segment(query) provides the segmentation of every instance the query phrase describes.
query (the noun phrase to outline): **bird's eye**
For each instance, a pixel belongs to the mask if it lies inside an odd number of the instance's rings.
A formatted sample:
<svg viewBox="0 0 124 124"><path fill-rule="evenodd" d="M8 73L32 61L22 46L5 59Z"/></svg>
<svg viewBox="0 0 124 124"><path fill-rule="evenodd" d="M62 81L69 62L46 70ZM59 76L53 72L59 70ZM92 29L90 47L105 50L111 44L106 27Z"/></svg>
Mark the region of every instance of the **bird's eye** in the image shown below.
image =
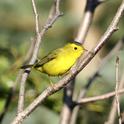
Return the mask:
<svg viewBox="0 0 124 124"><path fill-rule="evenodd" d="M77 47L74 47L74 50L77 50Z"/></svg>

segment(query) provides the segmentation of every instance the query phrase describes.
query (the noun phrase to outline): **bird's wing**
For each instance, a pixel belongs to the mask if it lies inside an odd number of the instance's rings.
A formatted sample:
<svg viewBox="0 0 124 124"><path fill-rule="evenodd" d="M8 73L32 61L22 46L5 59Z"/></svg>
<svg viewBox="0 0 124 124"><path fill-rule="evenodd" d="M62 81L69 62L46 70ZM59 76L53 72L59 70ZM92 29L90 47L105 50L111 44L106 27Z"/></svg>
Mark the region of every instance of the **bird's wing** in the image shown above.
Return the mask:
<svg viewBox="0 0 124 124"><path fill-rule="evenodd" d="M58 54L59 52L60 54L61 49L57 49L53 51L44 57L40 60L39 60L35 63L34 67L37 68L50 61L56 58Z"/></svg>

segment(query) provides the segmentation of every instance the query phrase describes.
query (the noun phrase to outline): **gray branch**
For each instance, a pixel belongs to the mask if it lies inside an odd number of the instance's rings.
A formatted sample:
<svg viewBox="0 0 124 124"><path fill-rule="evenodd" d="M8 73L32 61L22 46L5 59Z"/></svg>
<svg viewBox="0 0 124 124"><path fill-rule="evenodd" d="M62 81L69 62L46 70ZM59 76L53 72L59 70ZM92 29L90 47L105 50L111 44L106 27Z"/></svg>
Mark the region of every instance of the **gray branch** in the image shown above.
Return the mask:
<svg viewBox="0 0 124 124"><path fill-rule="evenodd" d="M66 85L67 85L69 81L70 81L85 67L92 59L98 52L103 46L111 36L118 28L117 29L118 25L118 24L124 12L124 0L123 1L120 6L111 23L107 30L99 41L97 46L91 51L93 52L87 52L85 56L81 56L79 60L76 63L71 69L69 73L63 77L60 81L52 86L50 86L43 91L31 104L16 117L11 124L18 124L18 123L23 121L25 118L26 117L40 104L49 96L53 94L61 89Z"/></svg>

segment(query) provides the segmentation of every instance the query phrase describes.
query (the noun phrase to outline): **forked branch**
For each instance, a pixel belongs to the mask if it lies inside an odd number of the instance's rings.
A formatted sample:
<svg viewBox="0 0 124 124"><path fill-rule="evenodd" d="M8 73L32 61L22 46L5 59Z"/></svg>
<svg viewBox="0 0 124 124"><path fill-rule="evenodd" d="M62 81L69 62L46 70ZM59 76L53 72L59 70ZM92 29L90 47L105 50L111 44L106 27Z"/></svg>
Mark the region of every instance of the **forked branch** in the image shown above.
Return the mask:
<svg viewBox="0 0 124 124"><path fill-rule="evenodd" d="M92 59L103 46L111 36L118 28L117 29L118 25L118 24L124 12L124 0L123 0L118 10L113 19L113 20L107 30L99 41L97 46L91 51L93 52L88 52L85 56L81 56L77 63L71 68L70 73L69 73L65 76L57 83L52 86L50 86L43 91L27 108L23 111L13 120L12 124L17 124L22 121L23 121L25 117L26 117L42 102L49 96L53 94L64 87L66 85L67 85L70 80L71 80L84 68Z"/></svg>

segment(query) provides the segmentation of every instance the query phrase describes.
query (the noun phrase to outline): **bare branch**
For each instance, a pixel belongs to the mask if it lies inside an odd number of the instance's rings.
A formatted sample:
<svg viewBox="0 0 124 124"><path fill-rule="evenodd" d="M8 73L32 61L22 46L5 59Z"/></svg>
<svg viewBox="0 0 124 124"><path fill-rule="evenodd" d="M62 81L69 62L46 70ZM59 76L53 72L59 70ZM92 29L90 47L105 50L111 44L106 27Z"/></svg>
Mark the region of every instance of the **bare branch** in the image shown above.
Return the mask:
<svg viewBox="0 0 124 124"><path fill-rule="evenodd" d="M100 67L99 69L98 67L98 71L97 69L96 73L94 73L94 75L92 79L92 80L89 81L85 88L86 88L86 89L85 89L81 92L79 96L82 95L80 96L84 96L86 92L86 90L87 89L88 89L95 77L96 78L99 74L98 73L100 69L102 66L103 65L104 65L105 61L106 63L107 57L104 62L103 60L103 62L101 66ZM78 105L75 111L77 112L73 113L75 114L71 116L73 116L72 119L71 123L74 124L76 120L76 114L78 111L78 107L79 109ZM117 48L118 49L121 45L123 43L119 43L117 47L114 51L111 52L111 55L113 55ZM116 21L119 19L115 17L116 18L112 20ZM101 37L101 41L104 40L105 37L103 36L103 40ZM108 36L107 35L107 31L104 35ZM112 31L111 34L109 31L108 35L110 33L111 35ZM110 28L112 25L111 23ZM103 43L104 45L104 42L100 42ZM102 47L101 43L100 46ZM96 49L98 49L97 46ZM110 57L108 56L107 56L108 58ZM79 39L80 41L80 36ZM84 42L83 40L82 42ZM123 15L123 12L122 13ZM115 28L116 30L116 27ZM109 29L108 28L108 30L109 30ZM114 31L114 30L113 29L113 31ZM83 35L84 35L84 34L83 33ZM99 46L99 45L98 44L98 46Z"/></svg>
<svg viewBox="0 0 124 124"><path fill-rule="evenodd" d="M107 99L113 96L115 96L116 94L121 94L121 93L124 93L124 89L121 89L123 85L122 85L124 81L124 76L123 76L124 74L122 75L122 78L119 86L119 90L113 92L107 93L108 94L100 95L100 96L96 96L96 97L89 97L89 98L84 98L77 103L79 105L84 104L84 103L88 103L88 102L94 102L98 100L104 100L104 99ZM118 70L116 71L117 73L116 75L118 75ZM108 124L113 124L109 122ZM118 79L117 80L118 81ZM120 89L121 89L121 90ZM106 124L107 124L107 123Z"/></svg>
<svg viewBox="0 0 124 124"><path fill-rule="evenodd" d="M60 0L56 0L55 3L57 3L55 7L56 7L55 12L54 14L53 12L53 15L51 19L48 18L48 19L45 24L42 30L40 31L39 32L39 27L38 14L36 8L36 6L34 0L32 0L32 4L35 17L36 34L36 38L34 38L35 44L32 50L32 54L31 59L30 58L29 64L33 64L36 61L40 45L41 42L43 37L46 32L54 23L58 18L60 15L59 7L60 3L59 5ZM18 109L18 114L23 111L24 105L25 85L27 78L31 70L30 67L28 70L27 68L24 72L23 74L22 72L22 77L20 83L20 90L19 94Z"/></svg>
<svg viewBox="0 0 124 124"><path fill-rule="evenodd" d="M108 28L108 29L105 33L101 39L99 43L95 49L94 52L100 51L98 50L100 49L103 44L104 46L105 41L106 43L105 39L108 39L112 33L116 31L117 29L118 31L118 24L121 17L120 15L123 15L124 11L123 13L123 3L124 1L122 1L122 4L118 10L118 12L114 18L111 24ZM115 26L115 24L116 24L116 25Z"/></svg>
<svg viewBox="0 0 124 124"><path fill-rule="evenodd" d="M63 15L64 14L60 12L60 4L61 0L55 0L53 6L52 6L50 11L49 16L44 27L44 30L41 31L40 34L43 35L44 31L48 30L48 28L51 28L53 24L56 20L57 18Z"/></svg>
<svg viewBox="0 0 124 124"><path fill-rule="evenodd" d="M116 62L116 86L115 91L116 95L115 96L116 102L116 106L119 120L119 124L122 124L121 121L122 123L121 119L120 112L120 107L118 94L119 86L119 57L117 55Z"/></svg>
<svg viewBox="0 0 124 124"><path fill-rule="evenodd" d="M71 116L73 109L73 105L74 107L72 99L73 97L74 88L75 82L74 84L75 80L75 77L74 80L70 81L70 83L68 83L66 87L64 89L64 101L63 99L64 103L64 104L62 108L60 119L60 124L68 124L70 121Z"/></svg>
<svg viewBox="0 0 124 124"><path fill-rule="evenodd" d="M116 116L116 99L114 99L110 110L111 110L109 114L108 119L105 123L106 124L113 124ZM124 86L124 71L121 77L121 80L119 86L118 90L119 88L119 90L123 88ZM120 99L120 96L118 96L118 99Z"/></svg>
<svg viewBox="0 0 124 124"><path fill-rule="evenodd" d="M22 77L20 83L21 81L20 86L19 98L18 103L18 113L17 111L18 115L22 110L23 112L24 104L25 90L25 84L28 74L30 73L30 69L28 69L28 71L29 73L22 73L23 76ZM31 59L32 60L28 63L34 63L35 62L38 51L39 50L36 50L37 49L40 49L38 47L36 48L35 47L36 43L37 45L36 41L37 41L41 42L39 40L42 38L39 38L40 39L35 41L33 38L32 43L27 55L29 55L25 58ZM36 36L38 39L39 34L39 15L38 15L36 7L35 2L36 1L32 0L32 4L33 10L35 17L35 24ZM34 48L36 51L36 52L34 57L32 57L33 55L32 55L34 50ZM27 58L30 57L31 55L32 58L31 58Z"/></svg>
<svg viewBox="0 0 124 124"><path fill-rule="evenodd" d="M118 42L115 46L108 54L108 55L105 56L102 60L97 69L92 76L93 77L90 77L86 85L84 85L86 86L82 88L85 88L81 91L79 96L78 99L83 98L86 92L89 88L93 81L98 77L100 72L108 61L115 55L117 54L119 50L123 47L123 39L119 41Z"/></svg>
<svg viewBox="0 0 124 124"><path fill-rule="evenodd" d="M104 2L100 0L87 0L85 11L85 13L82 21L77 35L75 38L75 41L79 42L83 44L85 41L85 39L87 35L88 31L93 19L94 12L98 5L100 5L100 3Z"/></svg>
<svg viewBox="0 0 124 124"><path fill-rule="evenodd" d="M70 73L69 73L63 77L60 81L52 86L50 86L43 91L27 108L22 112L13 120L12 124L17 124L22 121L23 121L25 117L26 117L42 102L49 96L52 94L53 94L64 87L64 86L68 84L68 82L74 78L82 69L86 66L97 53L101 48L107 41L110 37L117 29L118 24L121 18L124 11L124 0L123 1L120 6L112 22L107 30L100 40L98 44L94 49L93 52L88 52L85 56L81 56L80 58L72 68L71 67Z"/></svg>
<svg viewBox="0 0 124 124"><path fill-rule="evenodd" d="M98 96L92 97L84 98L77 103L75 104L79 105L82 105L87 103L94 102L107 99L116 95L116 92L114 91L109 93L108 93ZM124 93L124 89L120 89L122 90L118 90L118 94L120 94Z"/></svg>
<svg viewBox="0 0 124 124"><path fill-rule="evenodd" d="M123 14L124 10L124 0L123 1L118 10L110 25L107 29L107 30L103 35L99 41L97 46L91 51L93 52L88 52L85 56L81 57L80 58L79 60L71 70L71 72L75 75L81 71L91 60L98 52L103 46L114 32L117 31L118 28L117 28L119 21Z"/></svg>
<svg viewBox="0 0 124 124"><path fill-rule="evenodd" d="M87 0L86 7L85 6L85 11L83 19L81 20L81 24L79 28L79 30L76 37L75 37L74 41L78 42L83 44L85 40L87 34L90 26L92 22L93 18L93 16L94 12L97 7L101 2L102 1L96 0ZM68 100L65 101L65 99L64 100L64 104L62 109L61 116L60 124L67 124L71 122L72 118L72 114L73 106L72 108L73 103L73 99L72 101L73 95L72 96L73 92L73 89L75 88L71 88L71 91L70 88L71 87L74 87L75 82L75 77L74 79L70 81L69 86L69 87L66 87L64 91L65 91L64 94L64 98L65 98L67 97ZM67 93L67 92L70 92L69 99Z"/></svg>
<svg viewBox="0 0 124 124"><path fill-rule="evenodd" d="M37 12L36 3L35 5L35 0L32 0L32 4L33 10L35 17L35 24L37 36L39 33L39 16Z"/></svg>
<svg viewBox="0 0 124 124"><path fill-rule="evenodd" d="M105 123L106 124L113 124L116 116L117 106L117 100L115 97L112 103L112 106L110 110L111 110L109 114L108 119ZM124 86L124 73L123 73L119 86L117 86L115 87L119 89L118 90L119 90L123 88ZM118 75L117 77L118 73L118 69L117 68L119 67L116 67L116 82L118 82ZM117 96L119 101L120 97L120 96ZM118 66L117 63L116 66ZM118 92L117 90L117 95L118 93ZM117 84L116 83L116 85L117 85ZM119 117L120 117L120 116L119 115Z"/></svg>
<svg viewBox="0 0 124 124"><path fill-rule="evenodd" d="M18 109L17 114L18 114L23 110L24 104L24 100L25 88L25 84L24 80L25 82L24 78L26 77L23 76L24 74L23 70L19 70L15 83L15 84L12 89L13 89L13 92L15 92L17 84L20 82L23 82L21 83L20 84L19 98L18 103ZM31 45L28 51L26 56L25 57L24 63L30 60L32 56L35 44L36 44L36 41L33 39L31 39L32 43L31 41Z"/></svg>
<svg viewBox="0 0 124 124"><path fill-rule="evenodd" d="M91 76L86 84L81 90L79 93L79 94L76 101L80 101L80 99L82 99L85 95L88 90L94 81L99 75L100 70L104 68L102 67L105 67L105 65L113 56L117 54L120 49L122 48L123 44L123 40L122 40L118 41L118 42L114 48L110 51L108 55L104 57L99 65L99 66L92 76ZM75 124L76 122L76 120L80 106L76 106L73 111L73 113L71 119L71 124Z"/></svg>

